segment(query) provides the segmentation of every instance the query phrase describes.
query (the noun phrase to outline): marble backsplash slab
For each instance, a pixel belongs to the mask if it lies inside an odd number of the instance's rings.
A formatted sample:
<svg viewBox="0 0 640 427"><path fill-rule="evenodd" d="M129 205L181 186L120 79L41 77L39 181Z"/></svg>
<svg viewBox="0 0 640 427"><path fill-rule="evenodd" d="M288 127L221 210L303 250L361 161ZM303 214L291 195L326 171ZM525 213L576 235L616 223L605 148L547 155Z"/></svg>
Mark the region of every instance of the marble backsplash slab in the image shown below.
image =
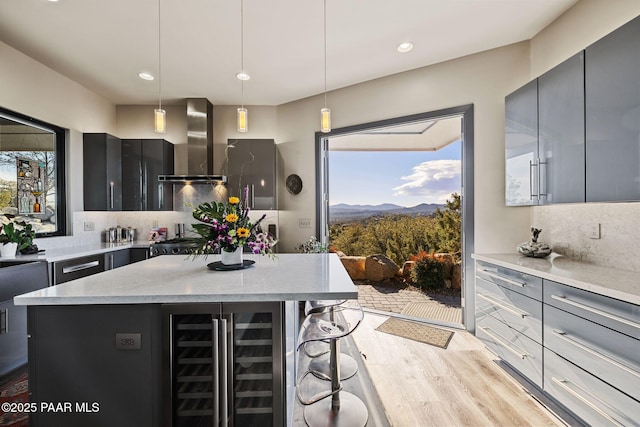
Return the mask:
<svg viewBox="0 0 640 427"><path fill-rule="evenodd" d="M640 203L587 203L533 207L533 227L543 229L540 240L550 244L555 252L579 261L631 271L640 271ZM593 239L589 237L592 226L600 224L600 239Z"/></svg>

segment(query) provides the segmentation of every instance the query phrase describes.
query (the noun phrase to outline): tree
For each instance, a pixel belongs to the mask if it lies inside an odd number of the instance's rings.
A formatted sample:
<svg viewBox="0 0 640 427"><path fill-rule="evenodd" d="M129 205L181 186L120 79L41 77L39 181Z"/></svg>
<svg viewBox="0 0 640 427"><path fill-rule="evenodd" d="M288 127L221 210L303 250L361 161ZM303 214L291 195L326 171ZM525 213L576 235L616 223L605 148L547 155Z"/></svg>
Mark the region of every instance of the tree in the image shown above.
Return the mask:
<svg viewBox="0 0 640 427"><path fill-rule="evenodd" d="M9 181L0 179L0 209L4 207L16 207L17 199L17 190L15 181Z"/></svg>

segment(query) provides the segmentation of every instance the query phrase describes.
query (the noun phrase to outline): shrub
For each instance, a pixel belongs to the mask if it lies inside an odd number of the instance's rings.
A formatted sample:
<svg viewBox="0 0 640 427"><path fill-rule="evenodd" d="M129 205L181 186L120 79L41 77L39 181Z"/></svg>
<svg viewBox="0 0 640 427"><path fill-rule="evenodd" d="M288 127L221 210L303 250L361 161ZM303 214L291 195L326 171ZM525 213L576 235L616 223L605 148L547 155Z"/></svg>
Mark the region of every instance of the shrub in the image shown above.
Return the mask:
<svg viewBox="0 0 640 427"><path fill-rule="evenodd" d="M446 269L443 263L436 259L430 256L426 256L416 261L411 273L411 277L414 283L419 287L426 289L432 289L443 288L445 284L445 271Z"/></svg>

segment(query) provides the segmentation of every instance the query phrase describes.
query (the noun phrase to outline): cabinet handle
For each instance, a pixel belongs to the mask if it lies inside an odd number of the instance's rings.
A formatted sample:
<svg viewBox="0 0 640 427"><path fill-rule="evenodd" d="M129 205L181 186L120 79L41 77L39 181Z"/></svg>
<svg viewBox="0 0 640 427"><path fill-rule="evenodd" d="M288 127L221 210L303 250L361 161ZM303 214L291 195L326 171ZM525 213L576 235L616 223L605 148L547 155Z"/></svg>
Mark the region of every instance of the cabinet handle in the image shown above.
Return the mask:
<svg viewBox="0 0 640 427"><path fill-rule="evenodd" d="M494 299L483 294L476 294L481 298L489 302L494 305L499 307L519 317L524 318L530 314L526 312L517 310L516 308L510 305L501 302Z"/></svg>
<svg viewBox="0 0 640 427"><path fill-rule="evenodd" d="M217 396L220 396L220 380L219 376L220 366L219 353L220 349L219 342L219 321L216 319L212 319L212 340L213 372L212 376L213 376L213 405L214 405L213 412L214 419L213 425L218 427L220 418L220 402Z"/></svg>
<svg viewBox="0 0 640 427"><path fill-rule="evenodd" d="M524 283L518 282L508 278L502 276L489 270L484 269L480 270L492 278L498 279L513 285L516 286L523 288L527 285Z"/></svg>
<svg viewBox="0 0 640 427"><path fill-rule="evenodd" d="M492 330L486 327L480 327L480 329L488 335L493 339L497 341L506 349L523 360L527 357L533 357L525 352L518 351L511 346L502 339L495 334L491 332Z"/></svg>
<svg viewBox="0 0 640 427"><path fill-rule="evenodd" d="M530 160L529 161L529 174L530 194L530 200L533 200L534 196L539 197L537 194L533 194L533 176L532 171L534 166L538 166Z"/></svg>
<svg viewBox="0 0 640 427"><path fill-rule="evenodd" d="M228 346L227 323L227 319L220 319L221 325L221 353L222 359L221 366L222 368L220 374L221 374L220 383L223 386L220 394L221 402L221 427L228 427L228 389L229 391L228 382Z"/></svg>
<svg viewBox="0 0 640 427"><path fill-rule="evenodd" d="M559 379L552 376L552 381L568 393L608 420L613 425L621 427L625 426L613 418L599 407L584 396L580 392L573 389L572 387L578 388L583 393L587 395L592 399L600 403L602 406L609 407L609 406L596 397L575 385L565 379Z"/></svg>
<svg viewBox="0 0 640 427"><path fill-rule="evenodd" d="M114 209L114 183L112 182L110 182L110 209Z"/></svg>
<svg viewBox="0 0 640 427"><path fill-rule="evenodd" d="M9 313L8 308L0 311L0 335L9 333Z"/></svg>
<svg viewBox="0 0 640 427"><path fill-rule="evenodd" d="M564 296L551 294L551 298L564 303L607 318L627 325L635 328L640 329L640 324L626 319L619 316L615 315L576 301L570 299Z"/></svg>
<svg viewBox="0 0 640 427"><path fill-rule="evenodd" d="M64 275L65 274L74 272L87 269L98 266L99 265L99 261L95 260L97 261L92 261L87 263L81 264L76 265L67 267L63 267L62 271Z"/></svg>
<svg viewBox="0 0 640 427"><path fill-rule="evenodd" d="M577 339L568 335L566 332L552 330L553 334L565 341L606 362L613 365L618 368L623 370L628 373L637 377L640 378L640 373L633 369L628 367L606 355L605 355L598 351L593 349L587 345L584 344Z"/></svg>
<svg viewBox="0 0 640 427"><path fill-rule="evenodd" d="M538 160L538 178L537 182L538 190L538 198L545 197L548 195L546 193L542 193L541 186L542 178L542 165L547 165L547 161L543 162L539 159Z"/></svg>
<svg viewBox="0 0 640 427"><path fill-rule="evenodd" d="M255 210L255 186L253 183L251 186L251 208L254 208Z"/></svg>

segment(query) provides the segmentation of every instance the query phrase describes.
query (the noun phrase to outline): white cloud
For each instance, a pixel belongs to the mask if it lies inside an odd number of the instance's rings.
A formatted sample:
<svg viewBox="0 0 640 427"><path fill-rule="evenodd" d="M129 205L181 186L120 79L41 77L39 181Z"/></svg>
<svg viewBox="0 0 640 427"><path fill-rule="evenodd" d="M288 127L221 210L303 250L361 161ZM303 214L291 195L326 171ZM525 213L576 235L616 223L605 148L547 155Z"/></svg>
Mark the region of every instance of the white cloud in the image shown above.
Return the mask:
<svg viewBox="0 0 640 427"><path fill-rule="evenodd" d="M424 203L444 203L450 196L453 192L460 193L461 189L461 160L435 160L433 161L427 161L413 167L411 175L400 177L405 183L397 187L393 188L394 196L418 196L424 199Z"/></svg>

